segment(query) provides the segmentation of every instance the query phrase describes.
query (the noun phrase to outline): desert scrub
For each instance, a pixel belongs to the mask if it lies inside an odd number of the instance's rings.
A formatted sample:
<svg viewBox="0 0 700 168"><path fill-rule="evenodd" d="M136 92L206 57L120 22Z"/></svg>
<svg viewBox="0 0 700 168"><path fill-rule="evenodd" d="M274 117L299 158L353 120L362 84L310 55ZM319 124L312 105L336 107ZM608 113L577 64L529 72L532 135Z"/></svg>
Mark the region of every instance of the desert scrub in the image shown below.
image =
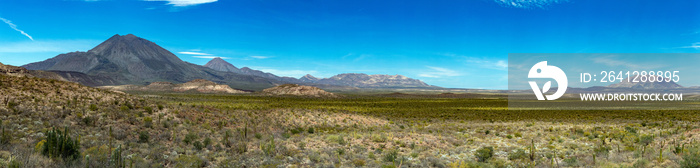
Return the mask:
<svg viewBox="0 0 700 168"><path fill-rule="evenodd" d="M346 143L346 142L343 136L339 135L329 135L326 137L326 141L333 143L336 143L340 145L345 145Z"/></svg>
<svg viewBox="0 0 700 168"><path fill-rule="evenodd" d="M493 158L494 151L493 147L489 147L491 146L487 147L483 147L475 151L474 155L477 159L480 162L484 162L488 161L492 156Z"/></svg>
<svg viewBox="0 0 700 168"><path fill-rule="evenodd" d="M148 143L149 141L149 133L146 131L141 131L139 134L139 142L142 143Z"/></svg>
<svg viewBox="0 0 700 168"><path fill-rule="evenodd" d="M152 128L153 124L153 121L151 117L144 117L143 122L144 122L144 126L147 128Z"/></svg>

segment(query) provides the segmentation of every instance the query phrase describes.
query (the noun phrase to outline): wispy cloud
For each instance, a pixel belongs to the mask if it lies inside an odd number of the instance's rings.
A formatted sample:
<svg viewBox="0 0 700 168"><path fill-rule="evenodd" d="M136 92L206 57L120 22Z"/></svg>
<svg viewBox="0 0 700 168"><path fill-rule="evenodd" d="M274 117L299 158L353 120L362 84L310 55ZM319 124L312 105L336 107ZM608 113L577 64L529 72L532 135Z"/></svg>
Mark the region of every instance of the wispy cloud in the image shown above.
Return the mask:
<svg viewBox="0 0 700 168"><path fill-rule="evenodd" d="M171 5L177 7L181 7L197 5L216 2L219 0L144 0L147 1L164 1L168 2L167 5Z"/></svg>
<svg viewBox="0 0 700 168"><path fill-rule="evenodd" d="M202 55L209 56L213 54L211 54L199 52L183 51L185 52L178 52L179 54L194 55Z"/></svg>
<svg viewBox="0 0 700 168"><path fill-rule="evenodd" d="M496 2L504 6L519 8L544 8L548 6L553 4L564 3L568 2L570 0L493 0Z"/></svg>
<svg viewBox="0 0 700 168"><path fill-rule="evenodd" d="M423 77L434 78L449 77L456 76L460 76L461 74L456 71L445 68L438 67L426 66L429 70L427 70L422 73L418 74L418 76Z"/></svg>
<svg viewBox="0 0 700 168"><path fill-rule="evenodd" d="M700 42L697 42L693 43L689 46L677 47L680 48L687 48L700 49Z"/></svg>
<svg viewBox="0 0 700 168"><path fill-rule="evenodd" d="M180 54L190 55L195 58L200 58L211 59L215 58L230 59L229 57L224 57L216 56L212 54L201 52L201 50L195 49L196 50L193 50L178 52Z"/></svg>
<svg viewBox="0 0 700 168"><path fill-rule="evenodd" d="M227 57L212 56L193 56L191 57L199 58L212 59L216 58L227 59L231 59Z"/></svg>
<svg viewBox="0 0 700 168"><path fill-rule="evenodd" d="M251 58L260 59L266 59L271 57L268 56L250 56Z"/></svg>
<svg viewBox="0 0 700 168"><path fill-rule="evenodd" d="M19 32L27 37L31 40L34 41L33 37L26 33L22 30L18 29L16 25L11 22L11 21L4 18L0 17L0 21L1 20L7 24L13 29Z"/></svg>
<svg viewBox="0 0 700 168"><path fill-rule="evenodd" d="M508 66L507 62L504 60L498 60L481 58L471 57L466 57L466 62L471 64L475 64L481 67L490 69L501 70L507 70Z"/></svg>

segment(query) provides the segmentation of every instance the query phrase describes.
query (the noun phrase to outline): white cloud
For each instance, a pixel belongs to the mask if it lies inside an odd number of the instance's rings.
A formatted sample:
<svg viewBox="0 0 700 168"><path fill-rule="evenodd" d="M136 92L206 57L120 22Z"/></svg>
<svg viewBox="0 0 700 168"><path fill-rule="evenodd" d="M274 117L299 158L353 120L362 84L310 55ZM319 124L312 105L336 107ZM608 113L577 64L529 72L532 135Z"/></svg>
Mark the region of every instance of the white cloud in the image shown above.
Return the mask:
<svg viewBox="0 0 700 168"><path fill-rule="evenodd" d="M1 20L7 24L13 29L28 37L30 40L34 41L33 37L26 33L22 30L18 29L16 25L11 22L11 21L4 18L0 17L0 21Z"/></svg>
<svg viewBox="0 0 700 168"><path fill-rule="evenodd" d="M507 70L508 66L507 62L504 60L495 60L480 58L471 57L467 57L466 60L466 62L473 64L475 64L481 67L490 69L501 70Z"/></svg>
<svg viewBox="0 0 700 168"><path fill-rule="evenodd" d="M199 58L212 59L216 58L227 59L231 59L227 57L212 56L193 56L191 57Z"/></svg>
<svg viewBox="0 0 700 168"><path fill-rule="evenodd" d="M2 45L0 45L0 53L32 53L53 52L57 52L61 53L77 51L86 51L98 45L102 41L96 40L50 40L46 41L30 41L10 43L5 43Z"/></svg>
<svg viewBox="0 0 700 168"><path fill-rule="evenodd" d="M460 76L461 74L453 70L448 69L439 67L425 66L431 70L427 70L422 73L418 74L418 76L423 77L434 78L449 77L456 76Z"/></svg>
<svg viewBox="0 0 700 168"><path fill-rule="evenodd" d="M519 8L545 8L545 7L553 4L564 3L568 2L570 0L493 0L496 2L504 6Z"/></svg>
<svg viewBox="0 0 700 168"><path fill-rule="evenodd" d="M195 55L200 55L209 56L213 54L211 54L199 52L194 52L186 51L184 52L177 52L180 54Z"/></svg>
<svg viewBox="0 0 700 168"><path fill-rule="evenodd" d="M216 2L219 0L144 0L147 1L164 1L168 2L167 5L172 5L176 7L181 7L197 5L208 3Z"/></svg>
<svg viewBox="0 0 700 168"><path fill-rule="evenodd" d="M266 59L271 57L268 56L250 56L251 58L260 59Z"/></svg>
<svg viewBox="0 0 700 168"><path fill-rule="evenodd" d="M689 46L678 47L681 48L687 48L700 49L700 42L696 42L694 43L693 43Z"/></svg>

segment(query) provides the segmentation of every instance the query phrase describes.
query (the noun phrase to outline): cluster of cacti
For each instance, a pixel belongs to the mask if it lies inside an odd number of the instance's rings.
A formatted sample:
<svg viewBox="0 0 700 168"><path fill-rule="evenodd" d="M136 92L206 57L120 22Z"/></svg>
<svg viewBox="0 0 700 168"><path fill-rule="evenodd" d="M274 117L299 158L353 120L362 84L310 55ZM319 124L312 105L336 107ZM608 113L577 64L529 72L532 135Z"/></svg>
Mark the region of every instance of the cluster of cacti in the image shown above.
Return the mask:
<svg viewBox="0 0 700 168"><path fill-rule="evenodd" d="M73 140L69 135L69 129L66 127L63 132L55 128L54 128L46 133L47 137L45 142L43 144L41 151L42 154L49 157L59 157L65 159L77 159L80 155L79 149L80 149L79 143L78 139Z"/></svg>
<svg viewBox="0 0 700 168"><path fill-rule="evenodd" d="M120 144L117 148L115 148L110 159L110 165L116 168L121 168L126 167L125 161L121 153L122 153L122 148Z"/></svg>

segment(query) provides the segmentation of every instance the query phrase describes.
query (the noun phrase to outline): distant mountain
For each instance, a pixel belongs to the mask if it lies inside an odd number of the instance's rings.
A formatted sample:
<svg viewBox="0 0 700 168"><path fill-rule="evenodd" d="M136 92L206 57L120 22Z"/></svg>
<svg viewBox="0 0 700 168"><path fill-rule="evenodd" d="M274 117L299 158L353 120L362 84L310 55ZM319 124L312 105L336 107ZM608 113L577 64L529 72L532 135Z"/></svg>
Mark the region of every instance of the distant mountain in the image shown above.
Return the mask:
<svg viewBox="0 0 700 168"><path fill-rule="evenodd" d="M152 82L163 81L178 83L182 83L196 79L204 79L229 85L236 88L251 90L259 90L287 82L265 77L219 71L182 61L176 56L167 50L150 41L130 34L123 36L115 35L87 52L74 52L60 55L40 62L32 63L22 66L31 70L43 70L55 72L73 73L77 72L85 74L84 78L74 79L69 80L92 86L116 85L131 84L144 85ZM86 78L101 78L96 80ZM89 81L95 83L83 83Z"/></svg>
<svg viewBox="0 0 700 168"><path fill-rule="evenodd" d="M318 81L320 79L309 74L306 75L298 79L303 82L314 83Z"/></svg>
<svg viewBox="0 0 700 168"><path fill-rule="evenodd" d="M255 76L282 81L286 83L300 83L300 81L295 78L287 77L283 77L277 76L273 74L245 67L239 69L233 65L219 57L213 59L203 66L219 71L226 72L231 72L244 75L248 75Z"/></svg>
<svg viewBox="0 0 700 168"><path fill-rule="evenodd" d="M625 79L624 78L622 82L609 85L608 87L615 88L620 88L641 89L673 89L682 88L684 87L672 81L666 82L667 78L662 81L657 81L651 82L647 80L646 82L641 82L639 77L635 78L640 82L633 82L634 77L629 77ZM654 77L653 75L652 78Z"/></svg>
<svg viewBox="0 0 700 168"><path fill-rule="evenodd" d="M410 78L400 75L369 75L361 73L344 73L327 78L319 79L310 75L307 75L299 79L302 81L319 84L333 85L344 86L349 86L363 88L436 88L419 80Z"/></svg>
<svg viewBox="0 0 700 168"><path fill-rule="evenodd" d="M204 65L204 67L207 67L215 70L227 72L239 72L240 70L236 67L228 62L219 57L213 59Z"/></svg>

